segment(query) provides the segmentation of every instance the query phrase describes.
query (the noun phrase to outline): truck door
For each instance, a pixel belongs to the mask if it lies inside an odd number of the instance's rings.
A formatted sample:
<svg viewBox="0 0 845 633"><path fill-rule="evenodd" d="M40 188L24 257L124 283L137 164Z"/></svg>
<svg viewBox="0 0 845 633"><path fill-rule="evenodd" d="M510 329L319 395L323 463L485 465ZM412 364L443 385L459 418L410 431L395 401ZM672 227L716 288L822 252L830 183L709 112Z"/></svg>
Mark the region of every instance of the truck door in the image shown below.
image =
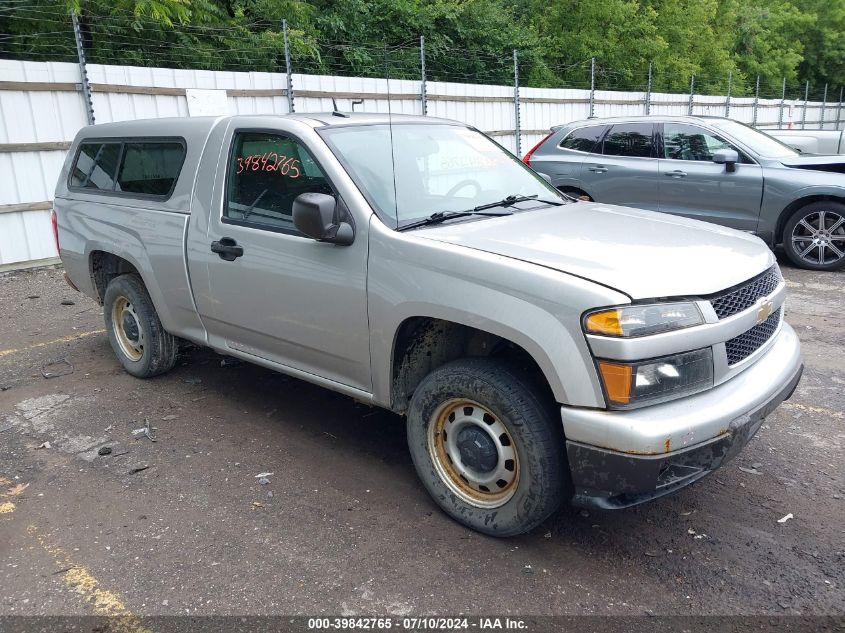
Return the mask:
<svg viewBox="0 0 845 633"><path fill-rule="evenodd" d="M661 177L659 211L712 222L740 230L756 231L760 211L763 187L762 168L756 164L740 150L715 133L697 125L666 122L663 126L663 155L659 162ZM728 171L725 165L713 163L712 154L719 149L735 149L740 157L740 163L736 164L734 172Z"/></svg>
<svg viewBox="0 0 845 633"><path fill-rule="evenodd" d="M369 332L366 301L367 217L355 217L355 242L347 247L320 243L300 233L292 223L293 200L304 192L319 192L341 197L334 183L342 173L312 129L296 121L275 121L272 129L249 126L250 121L241 119L227 129L222 143L208 215L194 211L188 242L188 258L198 311L206 327L209 344L222 350L230 349L367 392L372 390L369 361Z"/></svg>
<svg viewBox="0 0 845 633"><path fill-rule="evenodd" d="M641 122L613 124L598 144L593 154L586 157L581 165L580 178L587 193L597 202L635 207L656 211L658 207L657 189L659 185L654 124Z"/></svg>

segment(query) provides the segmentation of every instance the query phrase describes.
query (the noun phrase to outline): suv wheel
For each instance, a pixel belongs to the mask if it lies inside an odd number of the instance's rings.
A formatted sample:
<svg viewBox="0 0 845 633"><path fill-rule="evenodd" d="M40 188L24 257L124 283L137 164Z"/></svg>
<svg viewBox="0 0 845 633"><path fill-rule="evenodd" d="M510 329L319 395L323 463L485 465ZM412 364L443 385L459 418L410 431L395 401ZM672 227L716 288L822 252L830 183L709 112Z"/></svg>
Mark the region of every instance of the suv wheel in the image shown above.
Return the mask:
<svg viewBox="0 0 845 633"><path fill-rule="evenodd" d="M784 249L789 259L799 267L815 270L835 270L845 265L845 205L835 202L821 201L806 205L792 215L784 227L783 240Z"/></svg>
<svg viewBox="0 0 845 633"><path fill-rule="evenodd" d="M548 517L571 495L561 425L549 404L536 388L506 365L486 359L462 359L437 368L420 383L410 403L407 433L410 451L418 474L433 499L450 516L473 529L493 536L512 536L532 529Z"/></svg>
<svg viewBox="0 0 845 633"><path fill-rule="evenodd" d="M142 378L150 377L169 371L176 363L178 351L178 339L164 330L142 281L135 274L127 274L116 277L109 282L104 297L104 314L106 329L112 348L126 371L134 376Z"/></svg>

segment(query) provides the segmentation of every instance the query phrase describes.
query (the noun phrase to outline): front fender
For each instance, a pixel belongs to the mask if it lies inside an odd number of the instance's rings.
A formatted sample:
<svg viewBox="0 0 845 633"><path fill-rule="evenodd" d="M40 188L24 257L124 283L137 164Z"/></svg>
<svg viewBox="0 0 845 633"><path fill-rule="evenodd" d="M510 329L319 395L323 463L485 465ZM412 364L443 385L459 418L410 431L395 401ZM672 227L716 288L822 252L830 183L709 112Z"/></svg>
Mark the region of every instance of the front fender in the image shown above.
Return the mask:
<svg viewBox="0 0 845 633"><path fill-rule="evenodd" d="M394 344L399 326L410 317L428 317L453 322L496 335L517 344L529 353L543 372L558 402L589 407L604 407L604 401L592 358L581 330L580 319L584 310L597 306L630 302L627 296L594 283L546 268L501 256L392 231L373 222L371 231L368 290L374 399L383 406L390 406Z"/></svg>
<svg viewBox="0 0 845 633"><path fill-rule="evenodd" d="M758 233L772 232L776 244L780 241L779 229L783 226L787 215L807 202L822 198L837 198L845 202L845 181L842 186L830 184L830 180L845 180L845 175L833 174L826 172L816 172L809 170L783 168L786 173L779 169L772 174L766 173L762 210Z"/></svg>
<svg viewBox="0 0 845 633"><path fill-rule="evenodd" d="M845 199L845 187L834 186L827 184L821 184L817 185L809 185L801 188L794 192L794 197L797 199L813 196L827 196Z"/></svg>

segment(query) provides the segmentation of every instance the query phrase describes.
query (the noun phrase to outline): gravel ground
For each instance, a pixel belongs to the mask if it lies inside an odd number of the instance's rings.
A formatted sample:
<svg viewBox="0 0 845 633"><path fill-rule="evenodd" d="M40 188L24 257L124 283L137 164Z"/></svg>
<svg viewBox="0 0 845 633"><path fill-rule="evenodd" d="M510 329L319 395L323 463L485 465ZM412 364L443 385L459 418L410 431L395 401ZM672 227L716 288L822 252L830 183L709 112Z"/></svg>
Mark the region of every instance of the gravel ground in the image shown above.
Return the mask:
<svg viewBox="0 0 845 633"><path fill-rule="evenodd" d="M845 614L845 481L843 463L845 412L845 273L802 272L781 261L790 289L786 316L802 339L807 371L794 396L769 418L758 435L731 465L679 493L638 508L616 512L580 511L566 507L529 535L498 541L469 531L441 514L418 483L406 448L403 419L317 387L248 364L221 364L221 357L202 349L189 349L173 373L143 382L123 373L102 331L102 310L92 301L68 288L55 268L0 275L0 615L349 614L686 614ZM147 420L157 441L132 436ZM269 484L261 485L256 475L268 472ZM110 446L111 455L97 455L100 446Z"/></svg>

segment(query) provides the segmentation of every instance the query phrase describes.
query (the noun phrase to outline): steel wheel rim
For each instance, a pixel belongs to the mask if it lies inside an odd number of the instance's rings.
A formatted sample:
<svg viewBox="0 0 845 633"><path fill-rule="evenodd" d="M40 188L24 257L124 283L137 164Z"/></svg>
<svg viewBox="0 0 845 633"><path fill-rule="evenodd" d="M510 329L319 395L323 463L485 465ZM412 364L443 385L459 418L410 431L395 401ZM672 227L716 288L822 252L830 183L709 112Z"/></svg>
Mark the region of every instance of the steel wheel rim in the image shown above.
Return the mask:
<svg viewBox="0 0 845 633"><path fill-rule="evenodd" d="M791 236L792 246L800 259L808 263L816 265L827 265L834 264L845 258L845 217L838 213L830 211L815 211L804 216L794 227Z"/></svg>
<svg viewBox="0 0 845 633"><path fill-rule="evenodd" d="M114 303L112 307L112 324L116 340L123 354L132 361L137 362L143 357L145 342L144 332L134 308L128 298L121 296Z"/></svg>
<svg viewBox="0 0 845 633"><path fill-rule="evenodd" d="M442 404L433 414L428 427L428 443L430 456L441 481L459 498L476 507L489 509L502 506L514 495L519 481L519 461L512 436L498 417L485 407L474 401L466 399L451 399ZM486 449L484 467L478 467L477 449Z"/></svg>

